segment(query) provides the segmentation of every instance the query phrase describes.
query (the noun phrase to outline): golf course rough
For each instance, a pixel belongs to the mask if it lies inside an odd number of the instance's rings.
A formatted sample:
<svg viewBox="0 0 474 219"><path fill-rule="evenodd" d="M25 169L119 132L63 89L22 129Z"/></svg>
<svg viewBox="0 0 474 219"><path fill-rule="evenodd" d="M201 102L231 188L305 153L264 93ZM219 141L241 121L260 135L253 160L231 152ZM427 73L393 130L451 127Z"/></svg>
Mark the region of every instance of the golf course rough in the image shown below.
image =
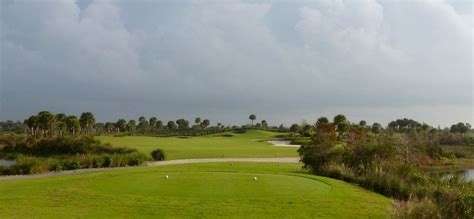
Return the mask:
<svg viewBox="0 0 474 219"><path fill-rule="evenodd" d="M66 218L77 217L81 218L140 217L171 218L314 218L386 218L389 214L391 203L390 199L347 183L332 179L301 173L301 164L254 163L242 162L183 164L177 165L133 168L102 172L52 177L0 181L0 218L29 218L33 217L52 218Z"/></svg>

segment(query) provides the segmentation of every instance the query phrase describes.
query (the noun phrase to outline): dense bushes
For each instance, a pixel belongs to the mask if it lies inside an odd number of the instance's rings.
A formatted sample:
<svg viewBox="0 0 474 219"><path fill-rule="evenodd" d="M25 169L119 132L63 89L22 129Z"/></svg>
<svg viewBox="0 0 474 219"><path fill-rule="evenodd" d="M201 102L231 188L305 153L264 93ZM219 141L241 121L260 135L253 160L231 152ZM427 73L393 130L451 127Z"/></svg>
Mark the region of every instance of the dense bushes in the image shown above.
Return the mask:
<svg viewBox="0 0 474 219"><path fill-rule="evenodd" d="M12 133L6 133L8 134L4 134L0 135L0 150L2 150L6 147L10 147L13 145L14 145L19 142L24 142L26 141L26 137L23 135L16 134Z"/></svg>
<svg viewBox="0 0 474 219"><path fill-rule="evenodd" d="M474 187L473 183L451 180L445 180L440 177L431 175L418 167L436 162L443 156L443 152L438 144L436 137L433 133L423 132L410 132L394 135L389 132L384 132L378 135L369 135L363 129L352 126L340 141L336 141L334 128L329 124L316 124L315 131L311 143L301 147L298 151L305 166L317 174L355 183L362 187L399 200L398 212L399 216L421 218L441 217L458 218L474 218Z"/></svg>
<svg viewBox="0 0 474 219"><path fill-rule="evenodd" d="M52 171L75 170L75 169L94 168L119 167L140 165L146 160L146 156L140 153L134 152L133 153L121 154L104 154L100 155L88 154L68 156L59 156L44 158L46 157L38 157L19 155L16 160L17 164L9 167L0 167L0 175L34 174Z"/></svg>
<svg viewBox="0 0 474 219"><path fill-rule="evenodd" d="M5 136L0 138L0 144L3 144L3 148L0 148L0 156L3 157L15 158L16 165L0 168L0 174L6 175L17 174L32 174L53 171L71 170L83 168L93 168L114 167L133 166L142 164L147 158L142 153L138 153L135 149L118 147L113 147L106 144L102 144L98 141L90 137L77 138L65 137L42 139L38 140L23 138L16 136Z"/></svg>
<svg viewBox="0 0 474 219"><path fill-rule="evenodd" d="M152 151L151 154L152 158L155 160L156 160L160 161L165 160L165 154L163 150L159 149L156 149Z"/></svg>
<svg viewBox="0 0 474 219"><path fill-rule="evenodd" d="M467 134L460 134L456 133L442 132L443 133L439 133L439 140L440 144L445 145L474 145L474 135L471 134L473 133Z"/></svg>
<svg viewBox="0 0 474 219"><path fill-rule="evenodd" d="M13 144L9 144L3 148L4 152L14 153L29 154L37 156L66 155L91 153L92 154L117 153L128 153L135 152L135 150L130 148L120 147L113 147L108 144L101 144L99 140L95 140L91 137L74 138L72 137L59 137L57 138L50 138L37 140L33 139L29 139L25 141L18 141Z"/></svg>

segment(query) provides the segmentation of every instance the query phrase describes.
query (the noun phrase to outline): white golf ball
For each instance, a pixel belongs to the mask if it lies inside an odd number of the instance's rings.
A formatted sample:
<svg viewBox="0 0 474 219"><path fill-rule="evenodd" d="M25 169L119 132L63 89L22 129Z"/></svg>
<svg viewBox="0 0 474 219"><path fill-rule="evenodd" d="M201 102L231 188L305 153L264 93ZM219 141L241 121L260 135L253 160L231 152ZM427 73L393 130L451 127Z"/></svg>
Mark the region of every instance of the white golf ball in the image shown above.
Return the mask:
<svg viewBox="0 0 474 219"><path fill-rule="evenodd" d="M252 178L255 180L253 181L257 181L257 177Z"/></svg>
<svg viewBox="0 0 474 219"><path fill-rule="evenodd" d="M165 179L168 179L170 177L167 175L166 174Z"/></svg>

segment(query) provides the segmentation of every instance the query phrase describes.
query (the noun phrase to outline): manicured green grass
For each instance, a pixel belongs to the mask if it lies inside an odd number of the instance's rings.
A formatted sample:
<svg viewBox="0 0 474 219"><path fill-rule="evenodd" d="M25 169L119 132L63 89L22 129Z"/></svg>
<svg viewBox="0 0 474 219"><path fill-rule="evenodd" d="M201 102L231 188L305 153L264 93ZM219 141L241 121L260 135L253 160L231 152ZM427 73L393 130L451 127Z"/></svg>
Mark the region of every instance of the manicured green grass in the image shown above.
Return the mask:
<svg viewBox="0 0 474 219"><path fill-rule="evenodd" d="M53 218L107 218L111 217L128 218L143 217L166 218L311 218L317 217L334 218L386 218L390 212L391 201L383 196L367 191L353 185L332 179L301 173L301 164L243 163L203 163L153 167L142 167L75 175L16 180L0 181L0 218L30 218L34 217ZM169 175L169 179L165 179L165 175ZM259 177L254 182L253 177Z"/></svg>
<svg viewBox="0 0 474 219"><path fill-rule="evenodd" d="M165 150L167 160L174 159L197 158L235 157L294 157L298 156L297 152L297 148L287 147L277 147L265 142L281 133L277 133L258 130L250 130L243 134L237 134L230 132L219 134L195 137L187 137L183 138L177 137L169 137L165 138L159 137L135 136L118 137L104 136L96 137L104 143L110 143L115 146L122 146L133 147L150 156L151 151L157 148ZM224 136L231 133L232 137L225 137Z"/></svg>

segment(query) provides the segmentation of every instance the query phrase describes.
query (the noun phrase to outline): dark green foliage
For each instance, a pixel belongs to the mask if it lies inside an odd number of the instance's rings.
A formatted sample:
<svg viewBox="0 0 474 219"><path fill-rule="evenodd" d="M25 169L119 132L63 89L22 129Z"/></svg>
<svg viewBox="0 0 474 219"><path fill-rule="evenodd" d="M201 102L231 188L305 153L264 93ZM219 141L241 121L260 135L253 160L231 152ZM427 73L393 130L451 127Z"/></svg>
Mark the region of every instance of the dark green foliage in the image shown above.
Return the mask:
<svg viewBox="0 0 474 219"><path fill-rule="evenodd" d="M329 121L327 117L321 117L317 119L317 123L329 123Z"/></svg>
<svg viewBox="0 0 474 219"><path fill-rule="evenodd" d="M128 132L133 133L136 131L136 121L134 120L129 120L129 122L127 124L127 128Z"/></svg>
<svg viewBox="0 0 474 219"><path fill-rule="evenodd" d="M39 157L19 155L16 160L17 164L13 166L0 168L0 175L10 175L31 174L35 174L53 171L76 170L74 169L93 168L120 167L141 165L146 160L146 156L140 153L134 152L133 153L121 154L108 154L102 155L92 154L88 154L65 156Z"/></svg>
<svg viewBox="0 0 474 219"><path fill-rule="evenodd" d="M474 136L471 132L471 134L461 135L457 133L453 133L446 131L445 131L438 133L438 135L440 144L445 145L474 145Z"/></svg>
<svg viewBox="0 0 474 219"><path fill-rule="evenodd" d="M312 143L305 145L303 145L297 150L301 157L301 161L304 163L305 167L310 169L317 173L324 171L331 161L335 159L339 156L339 152L335 147L337 142L335 138L336 134L334 125L331 123L318 123L316 127L316 132L312 138Z"/></svg>
<svg viewBox="0 0 474 219"><path fill-rule="evenodd" d="M189 121L188 121L184 119L179 119L177 120L176 121L177 126L178 124L178 129L182 130L190 128L189 127Z"/></svg>
<svg viewBox="0 0 474 219"><path fill-rule="evenodd" d="M215 135L215 137L234 137L234 135L230 134L218 134L220 135Z"/></svg>
<svg viewBox="0 0 474 219"><path fill-rule="evenodd" d="M176 123L173 121L169 121L167 124L167 128L170 130L176 129Z"/></svg>
<svg viewBox="0 0 474 219"><path fill-rule="evenodd" d="M253 126L253 122L256 118L256 115L255 114L251 114L249 117L249 118L252 122L252 126Z"/></svg>
<svg viewBox="0 0 474 219"><path fill-rule="evenodd" d="M234 130L233 133L238 134L242 134L246 133L246 130L244 129L236 129L238 130Z"/></svg>
<svg viewBox="0 0 474 219"><path fill-rule="evenodd" d="M366 133L366 129L359 126L353 126L346 133L342 143L334 140L335 133L333 133L335 129L320 125L326 123L318 123L310 144L301 147L298 151L305 166L318 174L354 183L365 188L410 204L403 204L398 207L398 214L410 218L428 218L432 217L451 218L474 218L474 185L460 180L444 180L437 176L431 175L418 167L431 162L435 162L443 156L443 152L438 143L438 134L434 132L427 132L427 130L408 129L404 130L404 134L395 136L389 132L382 131L376 135ZM411 125L403 125L402 130Z"/></svg>
<svg viewBox="0 0 474 219"><path fill-rule="evenodd" d="M398 119L394 121L389 122L388 127L389 130L402 133L410 132L415 131L425 131L434 130L431 126L426 123L421 123L412 119L402 118L404 119Z"/></svg>
<svg viewBox="0 0 474 219"><path fill-rule="evenodd" d="M85 133L92 131L93 126L95 123L95 118L93 114L94 113L89 112L86 112L82 113L79 119L80 124L82 128L87 132Z"/></svg>
<svg viewBox="0 0 474 219"><path fill-rule="evenodd" d="M19 133L23 133L27 130L27 126L19 121L14 122L10 120L6 120L8 121L2 122L0 120L0 132L10 132Z"/></svg>
<svg viewBox="0 0 474 219"><path fill-rule="evenodd" d="M375 134L379 134L382 130L382 126L378 123L374 123L371 128L371 132Z"/></svg>
<svg viewBox="0 0 474 219"><path fill-rule="evenodd" d="M295 123L296 124L292 124L290 128L290 131L295 133L299 132L300 128L300 126L299 125Z"/></svg>
<svg viewBox="0 0 474 219"><path fill-rule="evenodd" d="M19 135L6 135L0 137L0 156L15 159L16 165L0 168L0 174L32 174L53 171L70 170L84 168L92 168L115 167L140 165L146 160L146 156L138 152L134 149L122 147L113 147L106 144L102 144L91 137L83 137L79 138L67 137L47 138L37 140L33 138L29 138Z"/></svg>
<svg viewBox="0 0 474 219"><path fill-rule="evenodd" d="M458 122L460 123L454 124L450 127L450 132L454 133L458 133L463 134L468 132L471 127L472 126L468 123L464 124L466 123Z"/></svg>
<svg viewBox="0 0 474 219"><path fill-rule="evenodd" d="M152 151L151 154L151 155L154 160L160 161L165 160L165 154L163 150L160 149L156 149Z"/></svg>
<svg viewBox="0 0 474 219"><path fill-rule="evenodd" d="M100 141L95 140L91 137L74 138L70 137L59 137L55 138L51 138L43 139L38 140L30 139L26 141L19 141L14 144L10 144L4 147L2 151L10 153L15 153L28 154L36 156L64 155L85 154L90 153L94 154L115 153L131 153L137 151L134 149L123 147L113 147L107 144L101 144Z"/></svg>

